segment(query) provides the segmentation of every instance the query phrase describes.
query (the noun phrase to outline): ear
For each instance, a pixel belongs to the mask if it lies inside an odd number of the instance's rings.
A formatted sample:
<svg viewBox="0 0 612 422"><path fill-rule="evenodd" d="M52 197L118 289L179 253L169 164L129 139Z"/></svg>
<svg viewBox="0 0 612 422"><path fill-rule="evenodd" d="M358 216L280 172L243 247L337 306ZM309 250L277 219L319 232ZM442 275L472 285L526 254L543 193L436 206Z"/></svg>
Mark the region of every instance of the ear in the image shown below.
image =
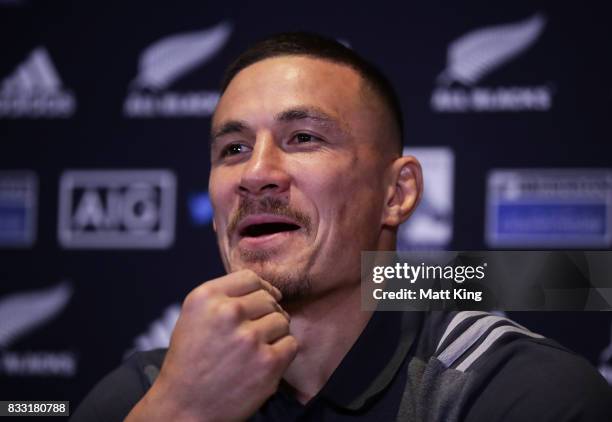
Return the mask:
<svg viewBox="0 0 612 422"><path fill-rule="evenodd" d="M387 192L382 224L388 226L397 227L409 217L418 204L422 195L423 187L422 169L417 159L412 156L405 156L395 160L389 169L390 173L389 184Z"/></svg>
<svg viewBox="0 0 612 422"><path fill-rule="evenodd" d="M212 222L213 231L216 233L217 231L216 227L216 223L213 217Z"/></svg>

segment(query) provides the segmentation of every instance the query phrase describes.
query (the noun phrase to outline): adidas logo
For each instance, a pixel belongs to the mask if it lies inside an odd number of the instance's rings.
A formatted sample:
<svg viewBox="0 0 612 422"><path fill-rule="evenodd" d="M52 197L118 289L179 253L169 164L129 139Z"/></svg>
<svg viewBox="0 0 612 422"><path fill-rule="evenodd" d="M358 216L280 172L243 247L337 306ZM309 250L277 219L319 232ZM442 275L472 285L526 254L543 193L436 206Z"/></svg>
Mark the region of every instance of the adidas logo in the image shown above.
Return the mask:
<svg viewBox="0 0 612 422"><path fill-rule="evenodd" d="M60 78L46 49L42 46L34 49L22 64L18 65L14 71L2 81L0 89L0 118L66 118L72 116L75 110L76 102L72 93L64 89Z"/></svg>
<svg viewBox="0 0 612 422"><path fill-rule="evenodd" d="M126 352L124 356L126 357L137 351L146 351L161 348L167 348L169 345L173 330L179 317L181 309L180 304L176 303L166 308L162 316L151 323L147 331L139 335L134 341L133 347Z"/></svg>
<svg viewBox="0 0 612 422"><path fill-rule="evenodd" d="M524 20L508 24L474 30L453 41L448 48L446 69L437 76L437 87L432 94L430 104L432 109L437 112L467 112L546 111L552 107L552 90L548 85L531 86L503 86L489 87L476 85L488 75L525 52L539 39L546 25L546 18L538 13Z"/></svg>
<svg viewBox="0 0 612 422"><path fill-rule="evenodd" d="M130 85L130 91L124 103L124 115L128 117L144 118L159 117L206 117L212 115L219 98L219 91L200 91L176 92L168 90L169 86L182 77L208 61L217 54L229 39L232 29L231 25L225 21L213 27L201 31L177 34L163 38L154 43L144 50L139 59L138 73Z"/></svg>

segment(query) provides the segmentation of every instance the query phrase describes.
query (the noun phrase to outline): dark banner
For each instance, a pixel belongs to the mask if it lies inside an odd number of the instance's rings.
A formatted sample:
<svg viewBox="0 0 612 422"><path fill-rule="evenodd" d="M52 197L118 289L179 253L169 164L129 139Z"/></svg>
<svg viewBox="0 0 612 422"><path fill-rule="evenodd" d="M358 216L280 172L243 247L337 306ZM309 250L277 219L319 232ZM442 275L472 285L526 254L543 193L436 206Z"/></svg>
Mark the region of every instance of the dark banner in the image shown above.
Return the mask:
<svg viewBox="0 0 612 422"><path fill-rule="evenodd" d="M418 209L399 230L399 249L406 251L438 250L609 250L612 244L612 69L610 9L604 2L563 5L559 2L383 2L368 3L316 1L305 3L228 1L218 2L81 2L62 0L0 0L0 343L0 399L67 401L74 410L87 391L131 352L167 345L185 295L199 284L223 274L212 225L212 209L208 194L210 118L219 97L219 83L226 65L255 40L280 31L308 30L337 39L378 65L391 79L401 99L405 124L405 153L416 156L424 168L425 192ZM611 314L602 312L541 313L510 312L508 317L579 352L612 381ZM581 283L585 274L569 260L566 265ZM577 295L578 310L585 302Z"/></svg>

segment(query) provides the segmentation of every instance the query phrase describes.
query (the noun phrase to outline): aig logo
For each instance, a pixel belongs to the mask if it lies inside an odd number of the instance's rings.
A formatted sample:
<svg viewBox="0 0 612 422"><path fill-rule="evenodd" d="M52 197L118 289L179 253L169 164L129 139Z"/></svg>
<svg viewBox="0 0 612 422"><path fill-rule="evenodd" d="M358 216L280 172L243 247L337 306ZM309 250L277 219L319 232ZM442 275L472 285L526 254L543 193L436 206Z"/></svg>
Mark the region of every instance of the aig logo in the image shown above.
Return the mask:
<svg viewBox="0 0 612 422"><path fill-rule="evenodd" d="M156 248L161 249L170 247L174 239L176 189L175 175L169 170L128 170L122 171L98 170L96 171L68 171L63 174L60 181L60 190L58 236L60 244L66 248Z"/></svg>

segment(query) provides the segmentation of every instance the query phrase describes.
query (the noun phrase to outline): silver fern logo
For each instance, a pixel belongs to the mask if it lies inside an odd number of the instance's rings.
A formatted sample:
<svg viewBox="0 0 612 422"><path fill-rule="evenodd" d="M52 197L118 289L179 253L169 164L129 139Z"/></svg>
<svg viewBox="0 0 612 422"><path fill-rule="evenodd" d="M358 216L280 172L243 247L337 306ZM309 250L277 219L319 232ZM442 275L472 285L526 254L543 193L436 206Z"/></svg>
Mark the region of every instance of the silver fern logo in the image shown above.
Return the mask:
<svg viewBox="0 0 612 422"><path fill-rule="evenodd" d="M507 64L532 47L540 37L546 27L546 17L540 12L521 21L502 25L477 29L466 34L453 41L448 47L446 68L439 74L436 80L438 86L434 91L431 98L431 107L436 112L465 112L540 111L547 111L552 105L552 93L547 85L531 86L499 86L491 87L476 85L496 70Z"/></svg>
<svg viewBox="0 0 612 422"><path fill-rule="evenodd" d="M73 294L73 288L69 282L63 281L52 287L15 293L0 298L0 374L18 377L28 376L61 377L71 377L76 374L77 360L75 353L71 351L55 351L35 350L19 351L9 350L17 341L33 333L39 328L47 324L56 317L66 308Z"/></svg>
<svg viewBox="0 0 612 422"><path fill-rule="evenodd" d="M67 282L62 282L54 287L26 292L12 294L0 300L0 348L5 348L9 346L21 337L31 332L40 326L48 322L63 310L67 304L72 294L72 289Z"/></svg>
<svg viewBox="0 0 612 422"><path fill-rule="evenodd" d="M73 94L64 88L60 77L46 48L40 45L33 50L23 62L16 67L14 71L2 80L0 90L0 118L68 118L74 113L76 102Z"/></svg>
<svg viewBox="0 0 612 422"><path fill-rule="evenodd" d="M138 68L138 73L130 85L130 92L124 104L124 114L129 117L147 118L152 117L204 117L212 115L220 94L216 91L201 91L179 92L167 91L171 84L210 60L219 52L228 41L232 31L232 25L227 22L222 22L215 26L201 31L176 34L158 40L143 51L139 59Z"/></svg>

